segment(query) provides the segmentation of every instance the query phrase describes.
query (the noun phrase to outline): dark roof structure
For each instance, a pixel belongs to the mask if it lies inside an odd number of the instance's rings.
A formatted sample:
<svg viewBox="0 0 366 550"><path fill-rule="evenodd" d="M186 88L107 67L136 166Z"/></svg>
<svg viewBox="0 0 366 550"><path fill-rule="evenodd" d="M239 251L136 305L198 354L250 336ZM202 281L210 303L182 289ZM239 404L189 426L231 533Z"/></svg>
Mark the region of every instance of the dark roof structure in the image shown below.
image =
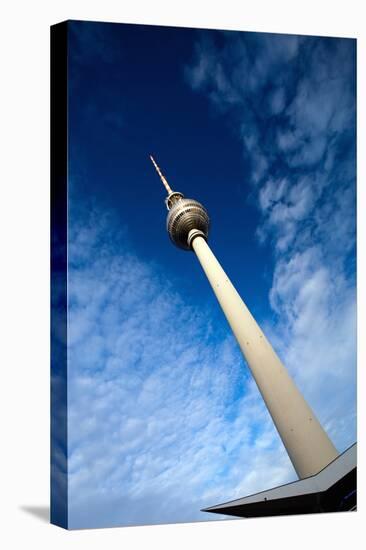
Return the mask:
<svg viewBox="0 0 366 550"><path fill-rule="evenodd" d="M243 517L257 517L342 511L356 510L356 481L357 459L357 443L355 443L319 472L315 475L242 498L207 508L201 511Z"/></svg>

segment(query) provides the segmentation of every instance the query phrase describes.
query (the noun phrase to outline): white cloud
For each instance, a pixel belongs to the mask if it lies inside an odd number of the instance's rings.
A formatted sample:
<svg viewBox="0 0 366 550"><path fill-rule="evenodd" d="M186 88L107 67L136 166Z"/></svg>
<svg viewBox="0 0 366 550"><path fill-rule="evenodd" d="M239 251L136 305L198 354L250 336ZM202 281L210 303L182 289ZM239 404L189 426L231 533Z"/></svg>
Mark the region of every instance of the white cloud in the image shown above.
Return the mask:
<svg viewBox="0 0 366 550"><path fill-rule="evenodd" d="M340 450L355 441L356 389L356 305L353 252L355 243L355 164L354 160L355 68L354 42L346 39L324 39L277 35L249 35L243 33L240 39L227 35L225 43L219 49L208 43L200 50L200 57L208 56L222 67L227 80L226 87L241 91L241 105L232 110L232 123L242 139L244 154L251 164L251 171L245 176L251 180L262 220L256 231L259 243L272 243L274 260L273 281L268 300L278 319L265 322L265 329L276 348ZM204 93L216 91L215 102L230 108L223 86L216 89L210 71L201 75L200 90Z"/></svg>
<svg viewBox="0 0 366 550"><path fill-rule="evenodd" d="M197 310L169 288L169 281L162 280L158 271L144 264L126 251L126 237L113 235L113 222L91 212L90 217L71 231L69 285L70 312L69 323L70 332L68 392L69 490L69 518L71 527L79 527L203 520L219 518L200 512L201 508L292 479L295 474L254 383L251 379L231 335L220 341L211 336L210 320L206 313Z"/></svg>

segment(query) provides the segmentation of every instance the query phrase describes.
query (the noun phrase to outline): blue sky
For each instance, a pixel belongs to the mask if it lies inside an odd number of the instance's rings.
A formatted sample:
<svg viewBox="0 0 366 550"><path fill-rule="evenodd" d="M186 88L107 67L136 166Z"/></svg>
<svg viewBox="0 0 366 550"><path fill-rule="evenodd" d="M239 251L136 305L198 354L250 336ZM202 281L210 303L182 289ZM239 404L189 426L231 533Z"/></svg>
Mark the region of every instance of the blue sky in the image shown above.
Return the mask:
<svg viewBox="0 0 366 550"><path fill-rule="evenodd" d="M226 322L194 255L172 247L165 229L164 191L149 160L148 153L154 153L172 188L201 201L208 209L212 222L210 245L338 448L342 451L356 440L355 241L355 40L111 24L73 22L69 23L69 343L68 388L69 523L71 528L160 523L217 519L199 509L295 479L295 473Z"/></svg>

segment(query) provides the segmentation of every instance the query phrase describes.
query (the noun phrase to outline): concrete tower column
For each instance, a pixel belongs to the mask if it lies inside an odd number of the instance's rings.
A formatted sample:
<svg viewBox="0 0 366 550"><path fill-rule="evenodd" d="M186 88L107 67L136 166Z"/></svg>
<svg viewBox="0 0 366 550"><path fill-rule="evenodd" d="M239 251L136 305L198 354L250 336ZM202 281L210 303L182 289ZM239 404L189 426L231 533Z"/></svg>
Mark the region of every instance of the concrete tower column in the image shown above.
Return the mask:
<svg viewBox="0 0 366 550"><path fill-rule="evenodd" d="M317 473L338 456L338 452L322 427L311 409L296 386L265 336L214 255L203 236L201 231L191 230L189 234L188 241L196 254L237 340L241 350L251 371L276 427L299 478L304 478Z"/></svg>

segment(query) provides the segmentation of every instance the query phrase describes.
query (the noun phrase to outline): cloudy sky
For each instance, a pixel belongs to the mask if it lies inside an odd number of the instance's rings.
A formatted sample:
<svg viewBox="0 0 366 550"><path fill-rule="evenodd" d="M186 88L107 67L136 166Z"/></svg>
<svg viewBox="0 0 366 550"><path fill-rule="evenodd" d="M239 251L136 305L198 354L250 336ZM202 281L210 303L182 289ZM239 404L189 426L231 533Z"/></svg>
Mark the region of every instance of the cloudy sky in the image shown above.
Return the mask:
<svg viewBox="0 0 366 550"><path fill-rule="evenodd" d="M210 245L341 453L356 440L355 165L355 40L345 39L76 22L69 24L69 342L68 391L69 527L75 528L219 519L199 509L296 479L296 475L224 317L193 253L180 251L170 244L165 228L164 191L147 156L154 153L172 187L204 203L212 219Z"/></svg>

